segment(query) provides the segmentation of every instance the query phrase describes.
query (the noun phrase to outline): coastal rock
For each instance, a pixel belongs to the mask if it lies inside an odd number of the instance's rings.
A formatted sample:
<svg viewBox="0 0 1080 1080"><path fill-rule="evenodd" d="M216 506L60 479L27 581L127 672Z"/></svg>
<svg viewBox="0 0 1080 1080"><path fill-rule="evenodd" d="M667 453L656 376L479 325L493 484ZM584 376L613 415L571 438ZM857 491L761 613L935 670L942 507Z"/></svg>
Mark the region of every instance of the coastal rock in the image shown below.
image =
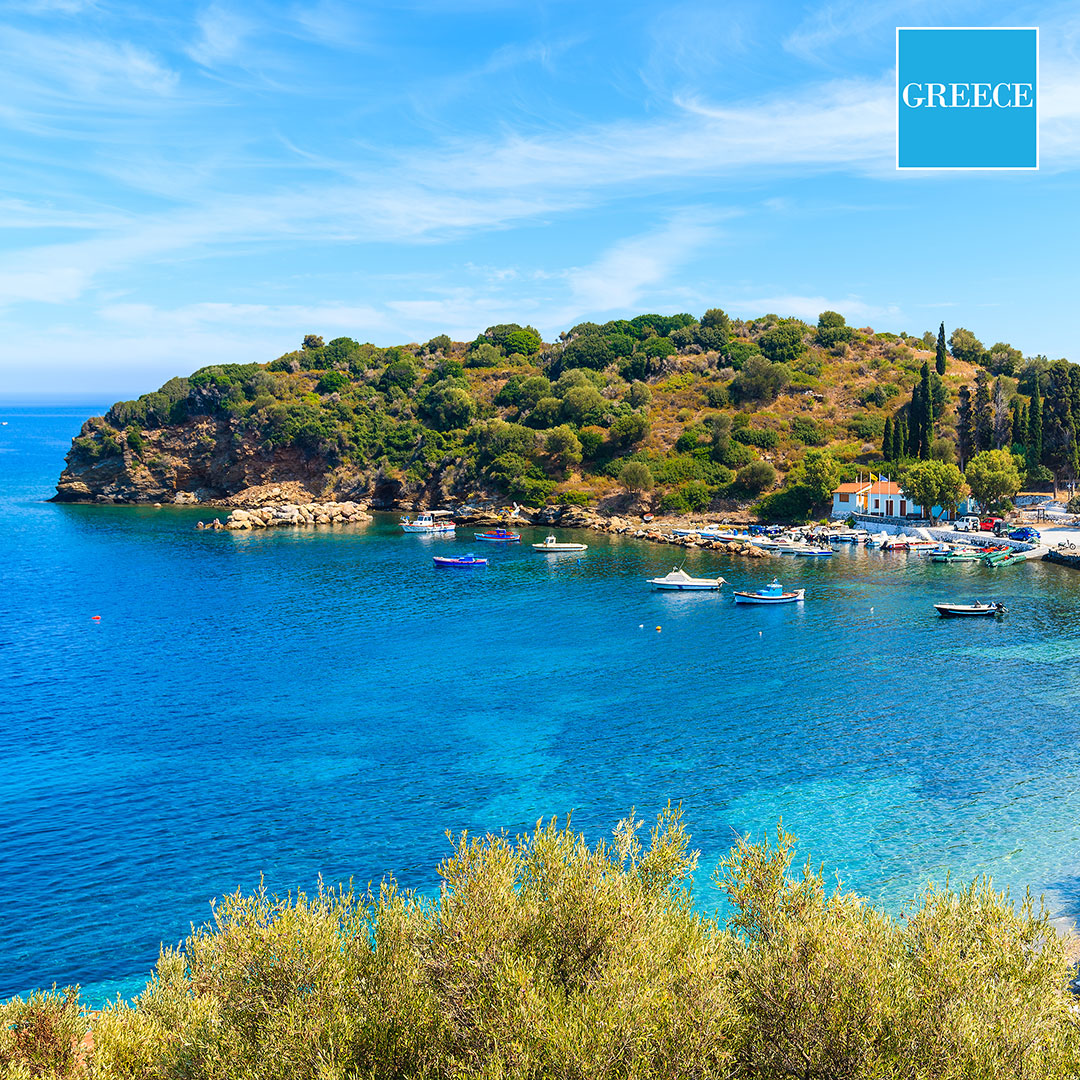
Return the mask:
<svg viewBox="0 0 1080 1080"><path fill-rule="evenodd" d="M284 504L279 506L267 506L250 509L239 508L231 511L224 524L217 527L235 531L285 526L306 527L333 524L356 524L372 520L371 515L359 504L350 501L339 503Z"/></svg>

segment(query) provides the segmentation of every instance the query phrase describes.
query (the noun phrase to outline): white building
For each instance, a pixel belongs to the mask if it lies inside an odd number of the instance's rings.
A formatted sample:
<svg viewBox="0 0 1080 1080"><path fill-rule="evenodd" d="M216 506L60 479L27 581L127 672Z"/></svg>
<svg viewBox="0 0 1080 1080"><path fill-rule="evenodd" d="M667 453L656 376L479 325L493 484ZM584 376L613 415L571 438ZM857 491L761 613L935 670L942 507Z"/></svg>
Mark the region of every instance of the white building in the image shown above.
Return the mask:
<svg viewBox="0 0 1080 1080"><path fill-rule="evenodd" d="M880 479L841 484L833 493L832 517L842 518L852 514L887 517L923 517L922 510L894 481Z"/></svg>

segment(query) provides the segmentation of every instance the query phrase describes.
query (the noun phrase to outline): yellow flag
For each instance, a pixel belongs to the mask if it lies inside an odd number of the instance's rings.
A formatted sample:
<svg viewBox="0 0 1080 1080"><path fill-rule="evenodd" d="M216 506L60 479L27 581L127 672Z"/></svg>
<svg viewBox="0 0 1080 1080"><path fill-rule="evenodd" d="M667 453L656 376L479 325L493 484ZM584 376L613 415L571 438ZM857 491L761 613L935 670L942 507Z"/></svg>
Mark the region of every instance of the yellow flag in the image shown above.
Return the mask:
<svg viewBox="0 0 1080 1080"><path fill-rule="evenodd" d="M871 471L869 475L871 484L877 483L880 478Z"/></svg>

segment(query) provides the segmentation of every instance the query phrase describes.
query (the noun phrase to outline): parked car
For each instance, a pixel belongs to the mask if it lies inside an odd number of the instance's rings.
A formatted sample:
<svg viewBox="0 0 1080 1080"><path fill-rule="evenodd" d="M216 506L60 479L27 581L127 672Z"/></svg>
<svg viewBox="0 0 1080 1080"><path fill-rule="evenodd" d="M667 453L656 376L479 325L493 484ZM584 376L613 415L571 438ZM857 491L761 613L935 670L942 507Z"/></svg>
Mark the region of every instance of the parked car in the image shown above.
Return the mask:
<svg viewBox="0 0 1080 1080"><path fill-rule="evenodd" d="M1003 519L996 517L990 517L981 520L979 527L981 531L994 531L997 524L1003 520Z"/></svg>
<svg viewBox="0 0 1080 1080"><path fill-rule="evenodd" d="M974 515L967 515L957 519L954 524L954 529L958 531L978 531L980 528L980 519Z"/></svg>
<svg viewBox="0 0 1080 1080"><path fill-rule="evenodd" d="M1025 526L1008 533L1009 539L1038 544L1041 540L1041 534L1034 528Z"/></svg>
<svg viewBox="0 0 1080 1080"><path fill-rule="evenodd" d="M1006 521L1001 519L996 519L993 526L993 532L996 537L1007 536L1010 530L1013 526Z"/></svg>

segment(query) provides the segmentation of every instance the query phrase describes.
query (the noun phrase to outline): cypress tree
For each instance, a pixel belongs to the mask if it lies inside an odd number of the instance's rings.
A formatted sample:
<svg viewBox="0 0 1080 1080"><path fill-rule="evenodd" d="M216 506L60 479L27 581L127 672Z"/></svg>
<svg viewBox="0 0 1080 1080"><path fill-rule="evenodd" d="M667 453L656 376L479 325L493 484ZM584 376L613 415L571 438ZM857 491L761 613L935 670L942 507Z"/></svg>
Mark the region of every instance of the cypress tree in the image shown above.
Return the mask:
<svg viewBox="0 0 1080 1080"><path fill-rule="evenodd" d="M937 374L942 377L946 371L946 341L943 320L939 329L936 347L936 360L935 365Z"/></svg>
<svg viewBox="0 0 1080 1080"><path fill-rule="evenodd" d="M1042 409L1037 376L1034 382L1027 418L1026 460L1028 472L1032 471L1041 464L1042 454Z"/></svg>
<svg viewBox="0 0 1080 1080"><path fill-rule="evenodd" d="M913 389L907 424L906 441L906 452L909 457L917 457L922 440L922 427L923 407L920 384L916 383Z"/></svg>
<svg viewBox="0 0 1080 1080"><path fill-rule="evenodd" d="M1011 427L1013 444L1019 443L1024 444L1026 437L1026 425L1024 415L1024 407L1021 400L1018 396L1014 398L1012 414L1012 423Z"/></svg>
<svg viewBox="0 0 1080 1080"><path fill-rule="evenodd" d="M929 363L923 363L921 371L920 402L922 413L920 420L920 440L918 450L919 457L924 460L930 457L930 446L934 437L934 406Z"/></svg>
<svg viewBox="0 0 1080 1080"><path fill-rule="evenodd" d="M972 453L974 436L972 406L970 388L966 385L962 385L958 393L957 420L957 444L961 470L964 468Z"/></svg>
<svg viewBox="0 0 1080 1080"><path fill-rule="evenodd" d="M902 417L897 420L898 442L900 449L898 460L906 459L910 454L910 442L909 427L907 421Z"/></svg>
<svg viewBox="0 0 1080 1080"><path fill-rule="evenodd" d="M901 417L897 416L894 420L892 430L892 434L891 461L896 462L901 461L904 456L904 441L903 422Z"/></svg>
<svg viewBox="0 0 1080 1080"><path fill-rule="evenodd" d="M976 375L976 389L974 405L974 447L977 452L992 449L993 433L993 421L988 376L984 369L980 369Z"/></svg>
<svg viewBox="0 0 1080 1080"><path fill-rule="evenodd" d="M892 460L893 442L893 432L892 421L890 417L886 417L882 443L882 454L883 460L887 462Z"/></svg>

